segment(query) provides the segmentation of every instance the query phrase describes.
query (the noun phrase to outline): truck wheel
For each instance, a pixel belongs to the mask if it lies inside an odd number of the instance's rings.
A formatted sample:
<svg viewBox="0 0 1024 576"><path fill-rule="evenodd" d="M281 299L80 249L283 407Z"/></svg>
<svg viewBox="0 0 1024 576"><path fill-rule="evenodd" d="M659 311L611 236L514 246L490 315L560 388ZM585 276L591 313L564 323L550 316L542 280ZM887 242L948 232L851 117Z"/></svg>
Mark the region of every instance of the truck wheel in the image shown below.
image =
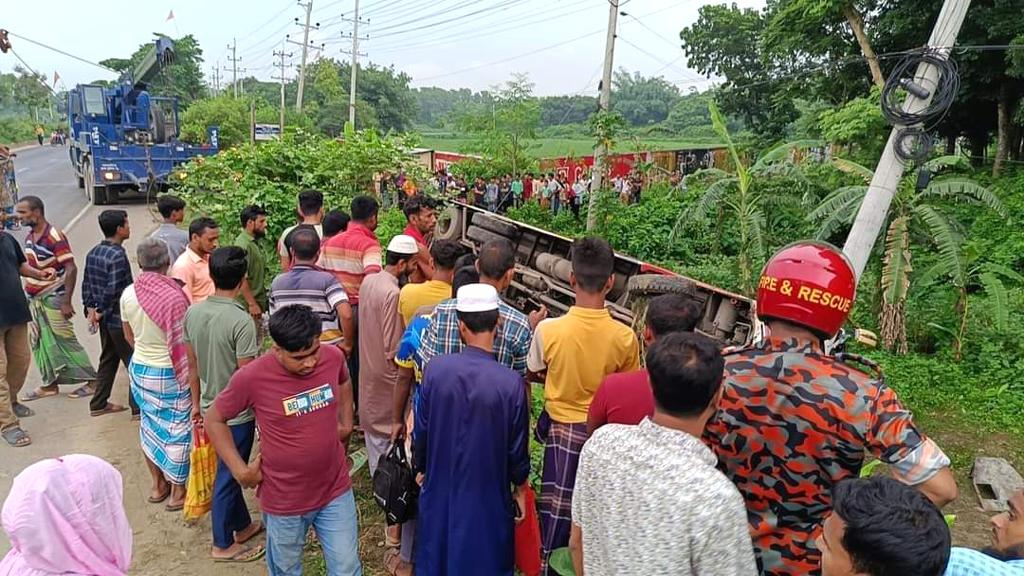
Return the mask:
<svg viewBox="0 0 1024 576"><path fill-rule="evenodd" d="M691 282L683 278L657 274L639 274L629 278L627 285L627 290L630 299L637 296L654 296L664 294L680 294L695 297L698 293Z"/></svg>
<svg viewBox="0 0 1024 576"><path fill-rule="evenodd" d="M84 177L81 176L77 177L77 185L79 189L84 189L85 187L85 182Z"/></svg>
<svg viewBox="0 0 1024 576"><path fill-rule="evenodd" d="M95 182L95 177L90 162L83 163L84 179L84 187L86 192L86 196L90 203L97 206L101 206L107 204L107 192L105 187L97 186Z"/></svg>
<svg viewBox="0 0 1024 576"><path fill-rule="evenodd" d="M471 222L472 224L510 239L515 239L518 235L518 228L513 224L501 220L491 215L483 213L474 213Z"/></svg>
<svg viewBox="0 0 1024 576"><path fill-rule="evenodd" d="M462 232L462 227L463 211L457 206L448 206L439 215L435 229L434 238L442 240L458 240Z"/></svg>
<svg viewBox="0 0 1024 576"><path fill-rule="evenodd" d="M495 233L476 226L470 226L467 230L466 237L481 245L494 240L507 240L507 238Z"/></svg>

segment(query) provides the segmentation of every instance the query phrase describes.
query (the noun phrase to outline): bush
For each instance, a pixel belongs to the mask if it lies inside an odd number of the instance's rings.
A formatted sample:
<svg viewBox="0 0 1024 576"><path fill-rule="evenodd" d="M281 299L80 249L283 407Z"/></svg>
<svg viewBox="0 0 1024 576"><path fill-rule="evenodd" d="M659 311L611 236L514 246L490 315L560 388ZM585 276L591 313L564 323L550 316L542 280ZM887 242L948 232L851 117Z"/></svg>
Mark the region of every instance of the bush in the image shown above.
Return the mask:
<svg viewBox="0 0 1024 576"><path fill-rule="evenodd" d="M219 146L224 149L250 142L250 113L248 101L225 95L216 98L195 101L184 113L181 120L181 136L183 140L195 143L207 143L207 127L212 126L219 126Z"/></svg>
<svg viewBox="0 0 1024 576"><path fill-rule="evenodd" d="M27 118L0 118L0 144L18 144L33 141L35 140L35 127L39 124ZM53 123L47 124L44 123L45 137L48 142L50 134L58 125Z"/></svg>

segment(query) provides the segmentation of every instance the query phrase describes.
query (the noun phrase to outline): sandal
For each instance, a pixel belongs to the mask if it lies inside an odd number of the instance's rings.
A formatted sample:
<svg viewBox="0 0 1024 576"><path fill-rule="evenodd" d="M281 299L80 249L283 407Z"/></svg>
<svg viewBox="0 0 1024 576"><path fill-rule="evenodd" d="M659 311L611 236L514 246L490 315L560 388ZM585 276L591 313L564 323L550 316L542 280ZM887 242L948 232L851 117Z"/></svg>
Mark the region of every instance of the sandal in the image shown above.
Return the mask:
<svg viewBox="0 0 1024 576"><path fill-rule="evenodd" d="M87 384L80 387L68 394L69 399L70 398L76 399L92 397L94 393L94 389Z"/></svg>
<svg viewBox="0 0 1024 576"><path fill-rule="evenodd" d="M170 504L170 503L165 506L165 510L168 512L177 512L183 510L185 504L183 499L183 501L177 504Z"/></svg>
<svg viewBox="0 0 1024 576"><path fill-rule="evenodd" d="M239 539L236 533L235 538L235 543L242 544L249 541L263 533L265 531L265 527L261 522L257 520L256 522L260 522L258 529L255 531L248 537L244 539Z"/></svg>
<svg viewBox="0 0 1024 576"><path fill-rule="evenodd" d="M93 417L104 416L102 415L117 413L127 410L126 407L111 403L108 403L106 407L100 410L90 411L90 416Z"/></svg>
<svg viewBox="0 0 1024 576"><path fill-rule="evenodd" d="M245 563L258 560L264 557L266 551L264 545L261 544L256 546L246 546L230 557L224 558L214 558L214 561L220 563Z"/></svg>
<svg viewBox="0 0 1024 576"><path fill-rule="evenodd" d="M12 447L24 447L29 445L32 443L31 439L26 432L19 427L14 427L2 432L2 438Z"/></svg>
<svg viewBox="0 0 1024 576"><path fill-rule="evenodd" d="M49 397L58 395L59 391L55 389L49 390L41 387L27 394L20 399L21 402L29 402L38 400Z"/></svg>
<svg viewBox="0 0 1024 576"><path fill-rule="evenodd" d="M165 501L170 497L171 492L171 488L169 485L166 492L161 496L157 498L152 497L148 497L147 501L152 504L159 504Z"/></svg>
<svg viewBox="0 0 1024 576"><path fill-rule="evenodd" d="M21 418L26 418L31 417L36 415L35 411L28 407L20 403L16 403L12 405L12 410L16 417Z"/></svg>

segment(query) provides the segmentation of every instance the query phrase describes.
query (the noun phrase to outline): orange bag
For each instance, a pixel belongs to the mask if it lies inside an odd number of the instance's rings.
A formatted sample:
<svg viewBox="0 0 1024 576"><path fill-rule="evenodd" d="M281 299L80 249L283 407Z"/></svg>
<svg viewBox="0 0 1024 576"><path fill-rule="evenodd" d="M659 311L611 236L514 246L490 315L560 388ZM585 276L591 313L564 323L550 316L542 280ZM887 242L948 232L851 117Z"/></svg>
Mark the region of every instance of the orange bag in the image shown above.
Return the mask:
<svg viewBox="0 0 1024 576"><path fill-rule="evenodd" d="M526 509L523 520L515 525L514 539L515 553L515 567L525 576L539 576L541 572L541 536L536 504L536 494L528 484L525 488L526 502Z"/></svg>
<svg viewBox="0 0 1024 576"><path fill-rule="evenodd" d="M190 457L190 467L186 490L186 498L183 510L185 521L194 521L199 519L211 509L212 505L213 489L217 466L217 458L213 447L210 443L201 420L193 422L193 446Z"/></svg>

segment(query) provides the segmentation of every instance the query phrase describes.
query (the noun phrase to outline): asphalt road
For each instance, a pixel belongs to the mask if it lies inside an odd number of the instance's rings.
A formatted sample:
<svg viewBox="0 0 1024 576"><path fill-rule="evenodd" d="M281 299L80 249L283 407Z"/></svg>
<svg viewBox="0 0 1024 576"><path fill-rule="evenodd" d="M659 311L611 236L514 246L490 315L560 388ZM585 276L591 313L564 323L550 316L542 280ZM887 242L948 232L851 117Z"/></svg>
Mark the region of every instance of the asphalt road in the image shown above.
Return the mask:
<svg viewBox="0 0 1024 576"><path fill-rule="evenodd" d="M88 204L83 190L77 187L77 181L68 156L68 147L46 145L18 151L14 161L20 196L34 195L40 197L45 204L47 217L50 222L59 227L66 228L71 222Z"/></svg>

